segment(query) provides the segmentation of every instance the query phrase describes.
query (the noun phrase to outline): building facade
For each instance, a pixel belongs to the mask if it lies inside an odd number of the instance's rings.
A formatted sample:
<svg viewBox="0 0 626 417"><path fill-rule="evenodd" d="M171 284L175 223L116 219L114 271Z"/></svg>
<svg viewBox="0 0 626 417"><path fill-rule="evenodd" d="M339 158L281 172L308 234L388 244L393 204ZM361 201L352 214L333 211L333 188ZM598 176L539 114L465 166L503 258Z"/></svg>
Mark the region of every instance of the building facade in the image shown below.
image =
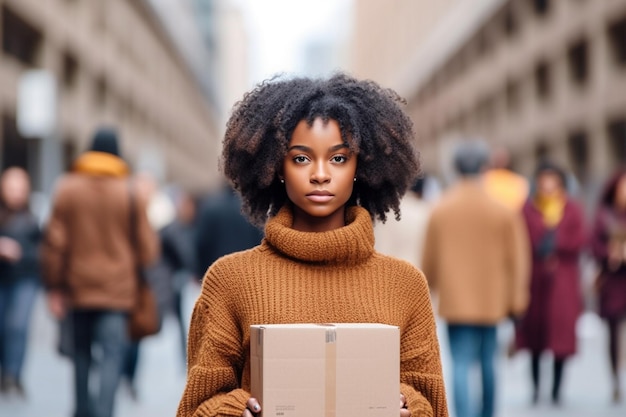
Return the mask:
<svg viewBox="0 0 626 417"><path fill-rule="evenodd" d="M174 182L195 191L202 191L218 181L216 152L219 132L217 109L201 88L198 80L147 0L50 0L43 2L36 0L0 0L0 40L2 47L0 58L0 168L17 165L27 168L33 179L36 191L49 192L57 175L69 166L74 158L87 147L94 129L100 125L111 125L119 128L123 157L137 170L149 170L163 181ZM55 77L58 91L57 128L46 137L23 138L16 126L18 103L17 86L22 75L31 69L45 69Z"/></svg>
<svg viewBox="0 0 626 417"><path fill-rule="evenodd" d="M407 0L393 0L387 8L378 1L356 1L354 49L354 70L359 76L373 78L395 89L408 100L408 109L414 121L424 170L446 175L451 145L466 138L482 138L493 146L502 145L512 150L514 168L529 176L540 158L548 157L560 163L576 176L585 196L591 198L612 170L626 163L626 0L498 0L423 2ZM365 59L373 53L384 49L388 60ZM383 37L371 36L373 24L376 32L388 34ZM416 28L425 21L426 29Z"/></svg>

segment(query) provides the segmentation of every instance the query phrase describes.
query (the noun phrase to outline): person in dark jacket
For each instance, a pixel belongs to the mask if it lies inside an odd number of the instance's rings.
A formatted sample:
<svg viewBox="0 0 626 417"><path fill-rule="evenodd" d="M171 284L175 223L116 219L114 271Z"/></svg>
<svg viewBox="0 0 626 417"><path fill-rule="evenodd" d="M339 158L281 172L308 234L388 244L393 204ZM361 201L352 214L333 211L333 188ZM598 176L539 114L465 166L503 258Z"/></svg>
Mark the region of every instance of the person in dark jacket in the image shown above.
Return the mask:
<svg viewBox="0 0 626 417"><path fill-rule="evenodd" d="M25 393L21 376L27 344L27 337L31 314L39 285L39 274L38 253L41 236L38 221L29 209L30 182L27 174L22 168L12 167L5 170L0 179L0 368L1 372L0 389L4 394L15 393L23 397Z"/></svg>
<svg viewBox="0 0 626 417"><path fill-rule="evenodd" d="M176 218L160 231L162 250L161 261L166 269L172 297L172 303L171 307L179 325L183 359L186 359L186 326L182 303L184 290L187 283L191 281L197 272L197 260L194 245L194 222L196 215L196 204L192 196L183 190L179 190L174 197L174 202L176 209Z"/></svg>
<svg viewBox="0 0 626 417"><path fill-rule="evenodd" d="M197 265L197 278L202 278L210 265L221 256L251 248L259 244L263 237L261 230L252 225L244 216L241 211L241 200L229 185L225 185L219 194L209 196L202 202L198 215L198 222L196 235Z"/></svg>
<svg viewBox="0 0 626 417"><path fill-rule="evenodd" d="M599 312L601 317L606 320L609 331L609 353L613 382L613 400L618 403L621 399L621 390L619 378L619 356L620 324L626 316L626 168L622 168L607 182L596 212L594 225L591 237L591 248L600 270L597 283L597 287L599 295Z"/></svg>
<svg viewBox="0 0 626 417"><path fill-rule="evenodd" d="M563 372L567 358L576 353L576 322L582 311L582 296L580 284L579 258L585 243L584 217L581 206L568 196L566 189L566 174L557 166L547 161L541 163L535 173L535 192L523 207L523 214L529 233L532 250L531 296L528 309L518 326L517 337L518 348L527 349L531 352L531 371L533 386L533 402L537 402L539 398L540 355L546 351L551 352L554 358L554 366L552 392L552 401L556 404L560 402L560 391Z"/></svg>

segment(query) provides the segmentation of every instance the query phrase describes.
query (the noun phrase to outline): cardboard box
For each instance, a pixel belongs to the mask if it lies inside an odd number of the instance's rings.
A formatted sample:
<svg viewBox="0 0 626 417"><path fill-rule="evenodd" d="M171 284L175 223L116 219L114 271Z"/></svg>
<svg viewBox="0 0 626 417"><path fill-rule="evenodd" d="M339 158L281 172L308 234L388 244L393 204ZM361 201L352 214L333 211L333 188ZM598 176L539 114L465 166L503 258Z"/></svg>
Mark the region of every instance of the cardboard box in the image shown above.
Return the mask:
<svg viewBox="0 0 626 417"><path fill-rule="evenodd" d="M263 417L395 417L399 416L400 375L400 342L399 329L394 326L379 324L276 324L276 325L251 325L251 393L261 404Z"/></svg>

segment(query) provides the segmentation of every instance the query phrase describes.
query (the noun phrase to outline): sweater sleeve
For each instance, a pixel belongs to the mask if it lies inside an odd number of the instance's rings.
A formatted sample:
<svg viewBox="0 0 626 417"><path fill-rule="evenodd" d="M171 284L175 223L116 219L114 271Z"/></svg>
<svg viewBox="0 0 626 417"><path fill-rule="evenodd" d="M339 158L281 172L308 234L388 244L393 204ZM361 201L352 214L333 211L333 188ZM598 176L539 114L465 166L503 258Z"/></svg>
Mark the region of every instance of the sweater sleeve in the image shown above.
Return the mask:
<svg viewBox="0 0 626 417"><path fill-rule="evenodd" d="M237 324L236 311L230 298L228 286L221 282L214 265L208 272L204 279L202 292L196 303L191 320L188 339L188 372L186 385L177 412L177 417L200 417L227 416L240 417L251 394L239 388L240 375L245 362L242 332Z"/></svg>
<svg viewBox="0 0 626 417"><path fill-rule="evenodd" d="M448 416L444 383L441 364L439 343L436 330L436 326L426 281L424 277L418 273L414 291L410 291L413 300L411 317L401 335L401 391L406 398L408 407L412 416L444 417Z"/></svg>

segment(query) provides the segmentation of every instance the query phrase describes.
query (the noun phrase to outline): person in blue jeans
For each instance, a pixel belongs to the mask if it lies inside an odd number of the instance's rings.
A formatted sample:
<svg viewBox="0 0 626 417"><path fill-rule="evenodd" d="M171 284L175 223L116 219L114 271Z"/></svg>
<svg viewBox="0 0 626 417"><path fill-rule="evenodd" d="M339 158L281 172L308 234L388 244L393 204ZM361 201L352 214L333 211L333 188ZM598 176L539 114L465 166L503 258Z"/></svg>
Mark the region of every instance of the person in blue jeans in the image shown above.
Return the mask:
<svg viewBox="0 0 626 417"><path fill-rule="evenodd" d="M467 140L457 148L453 162L461 179L443 194L439 202L433 209L427 230L422 265L430 286L438 297L438 313L447 323L453 370L453 392L456 417L493 417L495 392L496 326L508 317L522 315L528 303L530 259L528 237L520 214L496 200L488 193L481 175L488 161L488 148L480 142ZM470 369L480 365L482 376L482 398L473 398L470 381Z"/></svg>
<svg viewBox="0 0 626 417"><path fill-rule="evenodd" d="M485 417L494 415L495 391L495 368L494 363L497 345L496 325L462 325L448 324L448 336L453 364L453 387L455 407L458 417L473 416L469 410L473 409L470 393L470 386L469 379L470 371L476 363L480 363L482 384L482 412L478 415Z"/></svg>
<svg viewBox="0 0 626 417"><path fill-rule="evenodd" d="M76 416L113 416L113 401L119 382L126 353L130 343L127 336L127 313L120 311L86 310L73 310L72 315L74 336L74 350L73 357L75 368L76 410ZM94 366L96 369L96 373L99 377L99 393L91 399L89 379L90 371ZM92 353L92 345L98 345L101 350L101 360L94 360Z"/></svg>
<svg viewBox="0 0 626 417"><path fill-rule="evenodd" d="M16 394L24 398L25 390L21 375L25 357L30 319L39 286L38 246L41 238L41 234L37 219L30 211L28 206L30 190L30 182L27 174L22 168L12 167L5 170L0 178L0 368L1 372L0 391L4 394Z"/></svg>

